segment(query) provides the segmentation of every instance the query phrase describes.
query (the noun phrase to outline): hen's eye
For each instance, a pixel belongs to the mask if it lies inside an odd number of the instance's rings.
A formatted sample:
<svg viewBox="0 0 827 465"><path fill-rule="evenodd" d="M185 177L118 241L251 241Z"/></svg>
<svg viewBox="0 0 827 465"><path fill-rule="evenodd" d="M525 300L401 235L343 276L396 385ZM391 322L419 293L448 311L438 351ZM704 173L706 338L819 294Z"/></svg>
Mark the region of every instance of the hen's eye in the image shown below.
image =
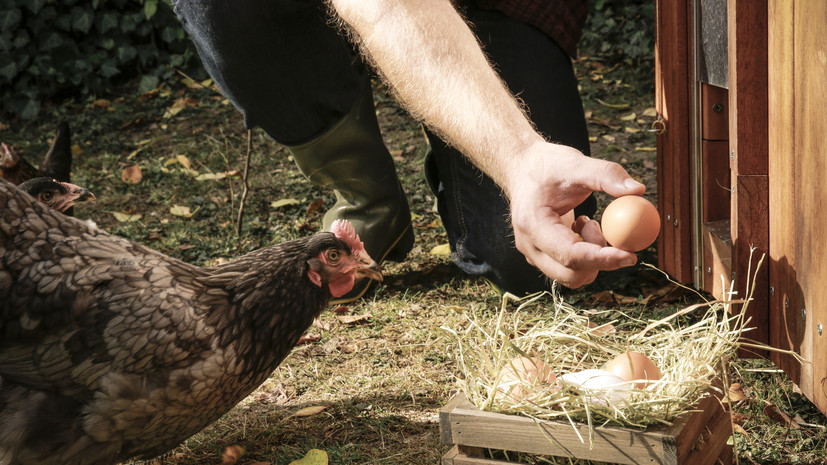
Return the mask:
<svg viewBox="0 0 827 465"><path fill-rule="evenodd" d="M40 194L42 201L47 202L52 200L54 196L54 193L52 192L45 192Z"/></svg>
<svg viewBox="0 0 827 465"><path fill-rule="evenodd" d="M339 251L334 249L333 249L326 251L326 257L328 261L332 264L334 264L338 263L341 258L341 255Z"/></svg>

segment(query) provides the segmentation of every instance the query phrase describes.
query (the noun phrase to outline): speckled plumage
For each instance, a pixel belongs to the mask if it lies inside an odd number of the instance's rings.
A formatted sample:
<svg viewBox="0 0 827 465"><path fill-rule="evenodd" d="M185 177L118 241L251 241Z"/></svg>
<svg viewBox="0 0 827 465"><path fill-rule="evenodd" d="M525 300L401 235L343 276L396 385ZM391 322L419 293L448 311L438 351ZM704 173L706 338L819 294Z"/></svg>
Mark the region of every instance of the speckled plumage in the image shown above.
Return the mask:
<svg viewBox="0 0 827 465"><path fill-rule="evenodd" d="M43 207L5 181L0 182L0 465L33 464L108 464L134 457L151 458L168 451L224 414L263 382L297 342L331 297L327 287L313 285L307 277L309 267L321 270L324 284L329 277L316 257L333 247L349 254L350 246L329 232L264 248L214 268L202 270Z"/></svg>

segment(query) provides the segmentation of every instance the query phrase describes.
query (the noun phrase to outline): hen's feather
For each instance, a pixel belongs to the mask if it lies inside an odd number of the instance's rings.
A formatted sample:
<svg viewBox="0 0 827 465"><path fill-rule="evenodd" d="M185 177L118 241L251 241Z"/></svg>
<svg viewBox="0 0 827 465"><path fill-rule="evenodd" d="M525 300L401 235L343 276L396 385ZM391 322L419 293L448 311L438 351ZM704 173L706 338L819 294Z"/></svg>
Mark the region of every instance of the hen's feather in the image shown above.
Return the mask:
<svg viewBox="0 0 827 465"><path fill-rule="evenodd" d="M348 245L328 232L262 249L209 270L195 267L48 209L0 179L0 464L78 463L102 464L137 456L149 458L169 450L222 415L264 381L296 343L331 297L326 287L313 286L307 277L308 263L325 249L337 248L350 252Z"/></svg>

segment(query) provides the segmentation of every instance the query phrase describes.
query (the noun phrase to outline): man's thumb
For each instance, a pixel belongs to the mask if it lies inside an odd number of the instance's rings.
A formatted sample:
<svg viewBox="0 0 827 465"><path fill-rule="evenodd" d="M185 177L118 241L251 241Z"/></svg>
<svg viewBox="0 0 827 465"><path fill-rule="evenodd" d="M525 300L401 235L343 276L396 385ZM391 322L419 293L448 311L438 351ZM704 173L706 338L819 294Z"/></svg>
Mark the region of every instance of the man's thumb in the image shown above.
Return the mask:
<svg viewBox="0 0 827 465"><path fill-rule="evenodd" d="M630 177L624 168L620 165L616 163L610 163L605 170L606 176L603 183L604 192L614 197L618 197L626 195L641 195L645 192L646 188L643 184Z"/></svg>

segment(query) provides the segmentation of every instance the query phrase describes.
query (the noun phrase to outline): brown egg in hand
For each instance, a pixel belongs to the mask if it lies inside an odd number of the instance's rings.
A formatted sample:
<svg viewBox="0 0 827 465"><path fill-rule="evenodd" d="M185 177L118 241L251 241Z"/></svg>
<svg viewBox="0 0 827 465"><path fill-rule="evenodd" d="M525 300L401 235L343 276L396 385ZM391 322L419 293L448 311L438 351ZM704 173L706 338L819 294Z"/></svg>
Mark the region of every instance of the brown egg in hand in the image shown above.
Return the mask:
<svg viewBox="0 0 827 465"><path fill-rule="evenodd" d="M649 381L654 381L661 378L661 372L655 363L650 359L644 355L637 352L629 351L618 356L604 365L603 369L627 381L640 381L634 384L636 388L641 389L645 388Z"/></svg>
<svg viewBox="0 0 827 465"><path fill-rule="evenodd" d="M500 376L500 390L509 392L507 398L515 402L518 402L527 396L531 391L531 387L543 385L549 385L554 384L556 380L556 376L545 362L539 358L535 357L515 357L508 362L502 369Z"/></svg>
<svg viewBox="0 0 827 465"><path fill-rule="evenodd" d="M658 236L660 227L660 216L653 204L641 196L629 195L617 198L608 205L602 214L601 225L603 234L608 243L614 247L631 252L638 252L650 246Z"/></svg>

